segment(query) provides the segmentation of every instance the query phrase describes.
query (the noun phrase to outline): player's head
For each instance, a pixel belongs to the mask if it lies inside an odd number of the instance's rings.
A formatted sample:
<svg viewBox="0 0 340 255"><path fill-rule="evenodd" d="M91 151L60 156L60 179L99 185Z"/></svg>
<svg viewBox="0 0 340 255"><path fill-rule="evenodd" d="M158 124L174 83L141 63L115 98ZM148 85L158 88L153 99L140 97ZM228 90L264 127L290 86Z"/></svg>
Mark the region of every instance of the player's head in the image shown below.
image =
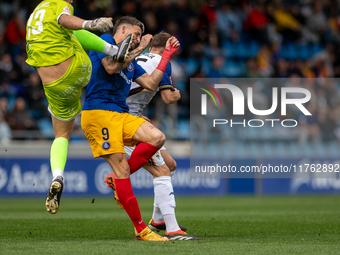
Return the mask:
<svg viewBox="0 0 340 255"><path fill-rule="evenodd" d="M150 44L150 52L156 52L157 50L157 53L162 54L165 48L167 40L172 37L171 36L169 33L167 33L162 31L154 36L152 41Z"/></svg>
<svg viewBox="0 0 340 255"><path fill-rule="evenodd" d="M124 40L128 35L132 33L134 35L135 39L132 45L131 46L132 49L136 48L140 42L141 37L144 32L144 25L142 22L135 18L130 16L124 16L119 19L116 22L113 29L113 33L114 37L118 42Z"/></svg>

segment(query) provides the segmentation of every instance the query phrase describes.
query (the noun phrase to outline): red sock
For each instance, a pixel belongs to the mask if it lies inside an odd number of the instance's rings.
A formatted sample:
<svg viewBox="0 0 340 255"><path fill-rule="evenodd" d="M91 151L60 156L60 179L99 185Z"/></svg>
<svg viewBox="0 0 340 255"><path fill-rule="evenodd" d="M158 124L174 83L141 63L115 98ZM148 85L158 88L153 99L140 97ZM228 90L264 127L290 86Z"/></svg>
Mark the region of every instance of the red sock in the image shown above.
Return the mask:
<svg viewBox="0 0 340 255"><path fill-rule="evenodd" d="M128 161L130 168L130 174L132 174L141 168L147 163L149 162L149 160L160 148L147 143L141 143L136 146L131 155L129 160Z"/></svg>
<svg viewBox="0 0 340 255"><path fill-rule="evenodd" d="M141 217L141 215L137 200L133 192L131 184L130 178L125 178L127 179L115 179L116 189L117 194L123 206L133 223L135 227L137 232L140 233L144 228L145 230L146 226Z"/></svg>

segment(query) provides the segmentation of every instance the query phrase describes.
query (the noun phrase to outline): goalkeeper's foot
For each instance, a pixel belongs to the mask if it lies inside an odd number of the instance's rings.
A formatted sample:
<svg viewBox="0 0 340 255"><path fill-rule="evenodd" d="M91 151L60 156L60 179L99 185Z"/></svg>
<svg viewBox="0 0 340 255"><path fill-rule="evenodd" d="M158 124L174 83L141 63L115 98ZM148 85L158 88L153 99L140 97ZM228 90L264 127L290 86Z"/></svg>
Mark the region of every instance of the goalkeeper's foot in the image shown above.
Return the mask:
<svg viewBox="0 0 340 255"><path fill-rule="evenodd" d="M52 214L58 213L57 212L58 210L60 205L60 201L63 190L63 177L61 176L57 176L56 178L52 180L48 195L47 196L45 201L45 205L48 212Z"/></svg>
<svg viewBox="0 0 340 255"><path fill-rule="evenodd" d="M133 34L129 34L126 38L117 45L118 49L118 50L117 54L113 57L116 61L121 63L125 62L128 56L130 47L134 40L134 38Z"/></svg>
<svg viewBox="0 0 340 255"><path fill-rule="evenodd" d="M135 236L137 240L150 241L167 241L169 240L155 233L148 227L147 227L139 233L138 234L135 228Z"/></svg>
<svg viewBox="0 0 340 255"><path fill-rule="evenodd" d="M165 234L164 238L166 238L170 240L200 240L199 238L191 235L189 235L185 232L181 230L177 230L179 231L169 232L165 232Z"/></svg>
<svg viewBox="0 0 340 255"><path fill-rule="evenodd" d="M158 232L162 230L166 230L166 226L165 222L159 223L155 223L152 218L149 222L148 227L153 231L154 231ZM186 231L187 229L186 227L179 225L179 226L182 231Z"/></svg>
<svg viewBox="0 0 340 255"><path fill-rule="evenodd" d="M124 208L119 199L117 194L116 189L115 182L114 173L110 174L105 178L105 183L107 183L108 187L112 188L113 192L114 190L114 196L115 194L114 199L115 199L117 204L122 208L120 209L124 209Z"/></svg>

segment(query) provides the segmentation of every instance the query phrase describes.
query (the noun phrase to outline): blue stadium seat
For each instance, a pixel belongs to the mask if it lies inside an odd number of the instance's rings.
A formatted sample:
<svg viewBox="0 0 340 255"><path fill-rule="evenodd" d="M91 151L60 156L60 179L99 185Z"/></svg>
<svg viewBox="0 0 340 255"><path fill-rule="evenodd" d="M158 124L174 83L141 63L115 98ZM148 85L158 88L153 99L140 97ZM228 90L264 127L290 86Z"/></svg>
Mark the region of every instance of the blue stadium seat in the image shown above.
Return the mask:
<svg viewBox="0 0 340 255"><path fill-rule="evenodd" d="M236 146L236 154L238 158L244 158L248 156L248 153L246 145L242 142L241 141L237 141Z"/></svg>
<svg viewBox="0 0 340 255"><path fill-rule="evenodd" d="M300 45L298 48L298 54L299 52L298 58L301 59L305 60L306 59L312 55L309 55L309 53L308 46L306 45Z"/></svg>
<svg viewBox="0 0 340 255"><path fill-rule="evenodd" d="M191 154L195 157L201 157L205 155L205 146L203 144L199 143L195 143L192 147L191 145L190 151L191 149Z"/></svg>
<svg viewBox="0 0 340 255"><path fill-rule="evenodd" d="M223 71L224 74L228 77L238 77L242 75L244 70L240 66L235 63L237 62L231 61L227 61L224 66Z"/></svg>
<svg viewBox="0 0 340 255"><path fill-rule="evenodd" d="M210 60L207 58L203 58L201 62L202 68L202 70L201 68L203 74L206 76L210 73L209 72L211 65L211 60Z"/></svg>
<svg viewBox="0 0 340 255"><path fill-rule="evenodd" d="M225 143L221 146L220 150L221 149L222 154L223 158L225 158L230 159L235 157L236 156L235 153L234 144L232 143Z"/></svg>
<svg viewBox="0 0 340 255"><path fill-rule="evenodd" d="M301 154L301 150L299 146L296 142L293 142L289 143L287 150L288 148L288 154L290 157L297 158L302 156Z"/></svg>
<svg viewBox="0 0 340 255"><path fill-rule="evenodd" d="M284 158L288 156L288 147L284 144L286 143L281 142L277 142L275 147L275 151L277 155L276 155L277 157Z"/></svg>
<svg viewBox="0 0 340 255"><path fill-rule="evenodd" d="M198 63L199 63L196 59L190 58L186 60L186 62L185 71L186 75L190 76L194 74L198 69Z"/></svg>
<svg viewBox="0 0 340 255"><path fill-rule="evenodd" d="M52 123L50 119L44 118L37 121L37 122L39 129L44 137L48 138L49 139L53 139L54 137L54 131Z"/></svg>
<svg viewBox="0 0 340 255"><path fill-rule="evenodd" d="M310 143L306 143L300 147L300 149L302 152L302 156L305 157L309 158L313 157L313 155L312 144Z"/></svg>
<svg viewBox="0 0 340 255"><path fill-rule="evenodd" d="M313 149L314 157L325 157L327 156L326 151L326 149L324 145L320 142L318 143L313 145Z"/></svg>
<svg viewBox="0 0 340 255"><path fill-rule="evenodd" d="M189 140L190 138L190 124L189 120L185 119L180 119L178 122L177 131L177 135L178 139L184 139Z"/></svg>
<svg viewBox="0 0 340 255"><path fill-rule="evenodd" d="M328 143L325 147L327 154L330 157L339 157L339 143L334 141L335 142L332 142Z"/></svg>
<svg viewBox="0 0 340 255"><path fill-rule="evenodd" d="M229 125L228 127L222 128L222 134L221 136L222 140L231 140L233 138L234 134L233 130Z"/></svg>
<svg viewBox="0 0 340 255"><path fill-rule="evenodd" d="M224 153L223 152L221 148L220 147L222 146L217 143L208 143L207 147L206 145L205 156L208 156L210 158L214 158L218 157L223 156Z"/></svg>
<svg viewBox="0 0 340 255"><path fill-rule="evenodd" d="M248 146L249 156L252 158L257 158L263 155L259 145L259 143L255 142L251 142Z"/></svg>
<svg viewBox="0 0 340 255"><path fill-rule="evenodd" d="M265 157L269 158L273 157L274 153L273 148L273 146L271 142L265 142L263 145L262 150L263 148L263 157Z"/></svg>
<svg viewBox="0 0 340 255"><path fill-rule="evenodd" d="M258 42L254 41L250 41L250 43L247 48L248 50L248 57L255 57L257 54L260 48L260 46Z"/></svg>
<svg viewBox="0 0 340 255"><path fill-rule="evenodd" d="M185 93L186 89L186 83L187 82L183 81L180 80L176 82L176 87L181 93Z"/></svg>

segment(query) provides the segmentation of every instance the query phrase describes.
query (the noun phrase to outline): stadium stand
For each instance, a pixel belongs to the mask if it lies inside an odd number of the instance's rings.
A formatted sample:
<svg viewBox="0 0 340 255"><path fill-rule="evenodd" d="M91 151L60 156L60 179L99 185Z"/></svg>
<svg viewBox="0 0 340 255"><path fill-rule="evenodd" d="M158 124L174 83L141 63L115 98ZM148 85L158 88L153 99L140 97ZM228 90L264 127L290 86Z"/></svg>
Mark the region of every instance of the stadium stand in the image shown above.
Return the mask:
<svg viewBox="0 0 340 255"><path fill-rule="evenodd" d="M75 14L86 19L102 16L112 16L116 18L123 15L135 16L146 24L146 33L155 33L164 30L178 37L181 42L181 49L173 61L173 79L175 86L182 92L182 98L175 107L171 108L159 103L161 97L156 97L145 113L162 129L170 140L190 140L189 109L189 79L193 77L227 77L284 78L291 77L316 78L340 77L340 41L339 4L335 1L225 1L192 1L151 1L147 0L131 1L103 1L83 0L74 2ZM46 109L47 102L42 92L42 84L34 78L34 70L24 62L26 58L25 47L25 26L28 14L39 1L17 1L1 1L0 6L0 111L2 130L0 136L1 141L8 143L9 139L53 139L53 132L51 122ZM339 107L340 103L340 83L332 86L313 85L311 89L316 96L315 116L318 120L302 124L300 134L285 134L274 128L234 130L225 130L220 134L221 140L231 142L223 149L242 158L250 154L262 156L278 155L283 157L304 154L309 156L324 153L332 153L340 147L337 142L340 137ZM25 113L13 114L19 97L25 101L21 104ZM25 116L29 121L16 126L16 116ZM81 132L74 132L73 140L85 139ZM270 99L270 93L264 89L263 94L265 98ZM8 126L13 130L9 135ZM75 128L79 128L79 120Z"/></svg>

